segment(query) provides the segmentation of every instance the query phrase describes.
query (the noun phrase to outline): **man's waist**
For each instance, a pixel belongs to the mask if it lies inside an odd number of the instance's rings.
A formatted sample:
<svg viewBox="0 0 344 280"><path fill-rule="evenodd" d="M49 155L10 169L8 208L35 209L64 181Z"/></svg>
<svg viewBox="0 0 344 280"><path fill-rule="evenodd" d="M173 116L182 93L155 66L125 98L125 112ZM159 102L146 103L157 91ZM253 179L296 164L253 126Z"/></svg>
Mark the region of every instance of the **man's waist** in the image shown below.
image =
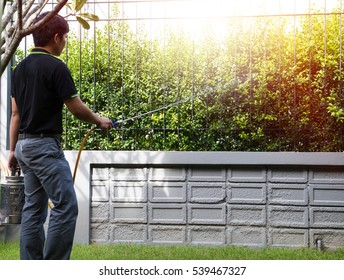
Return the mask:
<svg viewBox="0 0 344 280"><path fill-rule="evenodd" d="M22 140L32 138L56 138L60 140L61 138L61 134L57 133L50 132L32 133L27 133L23 132L25 133L20 133L18 136L18 140Z"/></svg>

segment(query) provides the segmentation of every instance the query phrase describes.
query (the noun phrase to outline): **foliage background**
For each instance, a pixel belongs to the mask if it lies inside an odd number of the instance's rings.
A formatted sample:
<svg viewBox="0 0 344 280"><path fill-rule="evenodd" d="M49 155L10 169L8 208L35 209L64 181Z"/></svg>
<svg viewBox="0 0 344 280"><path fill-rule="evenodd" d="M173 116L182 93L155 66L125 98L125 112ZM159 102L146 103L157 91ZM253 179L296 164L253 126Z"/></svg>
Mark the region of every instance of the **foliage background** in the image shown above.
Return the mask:
<svg viewBox="0 0 344 280"><path fill-rule="evenodd" d="M206 30L198 41L182 30L165 27L162 34L156 36L138 25L134 31L127 20L111 20L92 34L75 35L70 34L64 58L73 75L83 101L100 114L108 116L115 120L127 119L177 102L177 106L172 106L147 116L130 121L106 133L94 132L88 140L86 148L96 150L161 150L208 151L344 151L343 122L344 118L342 89L343 84L341 12L335 9L331 14L324 15L315 11L307 16L299 17L295 25L295 19L277 17L227 18L227 35L219 40L211 30ZM90 126L75 119L65 111L64 149L77 149ZM114 19L121 17L117 8L112 11Z"/></svg>

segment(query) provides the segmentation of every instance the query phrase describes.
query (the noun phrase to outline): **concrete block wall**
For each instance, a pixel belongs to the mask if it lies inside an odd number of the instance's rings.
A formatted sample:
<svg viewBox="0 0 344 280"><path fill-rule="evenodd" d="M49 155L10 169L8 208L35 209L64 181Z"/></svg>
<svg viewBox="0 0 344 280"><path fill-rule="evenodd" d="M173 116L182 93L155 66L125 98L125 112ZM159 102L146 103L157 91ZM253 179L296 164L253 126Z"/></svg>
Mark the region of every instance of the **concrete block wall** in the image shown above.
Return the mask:
<svg viewBox="0 0 344 280"><path fill-rule="evenodd" d="M318 239L323 247L332 249L344 246L344 166L266 165L253 164L247 165L215 164L207 165L206 161L203 165L197 164L159 165L135 164L93 165L91 169L90 243L132 243L188 245L229 245L259 247L315 247Z"/></svg>

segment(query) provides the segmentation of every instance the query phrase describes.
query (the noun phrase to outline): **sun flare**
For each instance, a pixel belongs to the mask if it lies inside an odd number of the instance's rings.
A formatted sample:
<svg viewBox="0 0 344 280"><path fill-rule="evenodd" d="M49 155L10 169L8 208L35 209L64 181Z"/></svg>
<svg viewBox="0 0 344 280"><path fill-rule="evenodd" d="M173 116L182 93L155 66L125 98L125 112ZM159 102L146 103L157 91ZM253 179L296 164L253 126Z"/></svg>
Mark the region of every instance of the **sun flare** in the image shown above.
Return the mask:
<svg viewBox="0 0 344 280"><path fill-rule="evenodd" d="M191 36L195 38L200 38L204 32L209 32L218 37L223 37L226 32L226 27L228 23L228 19L235 18L245 18L266 16L287 15L293 15L309 13L310 9L316 9L328 12L335 7L339 7L339 0L242 0L171 0L165 1L127 1L123 7L123 11L127 18L135 19L139 18L146 25L153 26L154 31L168 28L173 29L182 29Z"/></svg>

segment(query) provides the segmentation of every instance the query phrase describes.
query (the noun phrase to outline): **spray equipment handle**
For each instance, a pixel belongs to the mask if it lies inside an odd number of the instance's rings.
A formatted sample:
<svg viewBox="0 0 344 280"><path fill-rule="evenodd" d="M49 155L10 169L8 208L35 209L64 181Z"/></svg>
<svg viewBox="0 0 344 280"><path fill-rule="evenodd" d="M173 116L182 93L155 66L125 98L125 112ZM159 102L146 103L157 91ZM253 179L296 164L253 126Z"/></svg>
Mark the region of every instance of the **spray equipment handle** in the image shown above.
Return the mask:
<svg viewBox="0 0 344 280"><path fill-rule="evenodd" d="M112 124L116 127L120 125L120 124L124 122L122 121L118 121L112 120Z"/></svg>
<svg viewBox="0 0 344 280"><path fill-rule="evenodd" d="M16 172L18 177L19 176L20 176L21 171L19 167L12 167L11 170L11 176L16 176Z"/></svg>

